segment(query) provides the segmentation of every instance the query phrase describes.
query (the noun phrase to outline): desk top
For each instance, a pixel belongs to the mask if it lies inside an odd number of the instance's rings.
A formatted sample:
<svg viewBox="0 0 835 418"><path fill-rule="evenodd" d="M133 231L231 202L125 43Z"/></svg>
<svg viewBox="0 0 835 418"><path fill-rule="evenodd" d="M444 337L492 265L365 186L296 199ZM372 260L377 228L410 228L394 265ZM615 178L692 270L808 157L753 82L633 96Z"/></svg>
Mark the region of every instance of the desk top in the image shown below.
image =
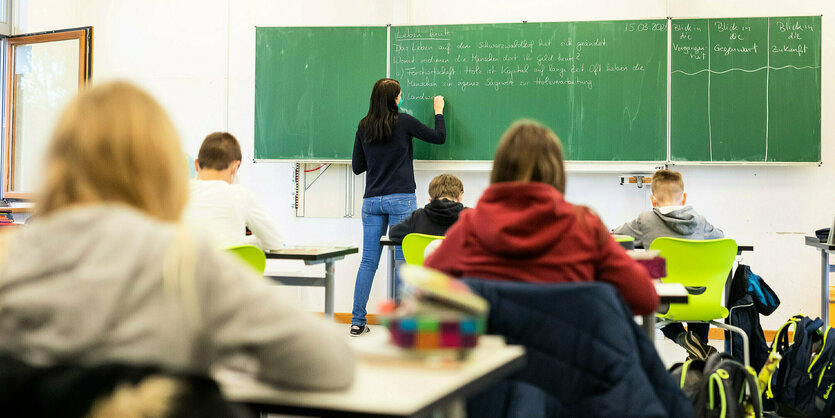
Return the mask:
<svg viewBox="0 0 835 418"><path fill-rule="evenodd" d="M654 281L656 291L660 298L660 302L664 304L683 303L687 303L689 299L687 291L685 287L679 283L663 283L659 281Z"/></svg>
<svg viewBox="0 0 835 418"><path fill-rule="evenodd" d="M737 254L739 255L743 252L750 252L754 251L754 246L752 245L737 245ZM635 249L646 249L642 246L638 246L640 247L635 247Z"/></svg>
<svg viewBox="0 0 835 418"><path fill-rule="evenodd" d="M440 368L417 365L413 363L394 363L389 360L377 361L372 358L362 358L358 361L355 380L352 386L343 391L300 391L276 389L243 375L224 371L215 374L226 398L231 401L254 405L258 411L323 416L393 416L404 417L422 415L453 398L469 396L521 368L524 363L524 347L505 344L500 336L482 336L478 347L460 367L450 368Z"/></svg>
<svg viewBox="0 0 835 418"><path fill-rule="evenodd" d="M345 256L346 255L358 253L358 247L293 247L291 248L285 248L277 250L270 250L265 253L267 259L286 259L312 261L331 259Z"/></svg>
<svg viewBox="0 0 835 418"><path fill-rule="evenodd" d="M822 250L831 251L835 251L835 245L830 245L825 242L821 242L816 236L805 236L805 244Z"/></svg>

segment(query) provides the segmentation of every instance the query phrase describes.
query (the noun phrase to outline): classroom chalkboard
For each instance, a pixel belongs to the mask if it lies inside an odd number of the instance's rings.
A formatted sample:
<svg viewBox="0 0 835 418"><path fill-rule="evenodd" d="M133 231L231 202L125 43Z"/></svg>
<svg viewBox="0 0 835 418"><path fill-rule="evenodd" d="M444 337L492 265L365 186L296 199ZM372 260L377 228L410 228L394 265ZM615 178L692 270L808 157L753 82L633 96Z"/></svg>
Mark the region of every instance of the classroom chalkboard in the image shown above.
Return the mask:
<svg viewBox="0 0 835 418"><path fill-rule="evenodd" d="M432 125L432 96L446 96L447 144L433 147L415 140L415 158L430 160L491 160L500 136L515 119L532 118L549 125L563 141L567 159L590 161L666 161L667 20L496 24L390 27L389 57L390 75L400 81L404 99L402 110ZM373 81L386 75L386 28L256 28L255 159L326 160L349 160L358 121L365 115Z"/></svg>
<svg viewBox="0 0 835 418"><path fill-rule="evenodd" d="M671 127L670 150L672 161L797 162L820 162L821 155L821 16L805 17L736 18L728 19L673 19L671 26Z"/></svg>
<svg viewBox="0 0 835 418"><path fill-rule="evenodd" d="M316 159L325 160L350 159L358 121L366 114L372 85L378 79L386 75L387 28L383 27L257 27L256 32L255 99L255 159L290 159L295 160Z"/></svg>
<svg viewBox="0 0 835 418"><path fill-rule="evenodd" d="M589 161L661 161L666 159L667 20L634 21L491 24L393 27L390 36L391 76L400 81L405 103L400 107L423 121L432 122L432 96L444 95L448 104L445 110L448 139L443 147L415 141L415 158L429 160L491 160L502 134L515 119L528 118L540 121L552 128L562 140L567 159Z"/></svg>

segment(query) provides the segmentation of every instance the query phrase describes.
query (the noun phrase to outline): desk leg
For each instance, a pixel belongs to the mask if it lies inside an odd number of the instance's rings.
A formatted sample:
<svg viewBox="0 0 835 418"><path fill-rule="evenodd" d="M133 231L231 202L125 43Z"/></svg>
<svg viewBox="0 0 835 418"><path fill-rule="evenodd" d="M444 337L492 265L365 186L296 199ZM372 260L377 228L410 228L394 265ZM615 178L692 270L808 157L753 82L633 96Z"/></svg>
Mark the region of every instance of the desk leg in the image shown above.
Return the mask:
<svg viewBox="0 0 835 418"><path fill-rule="evenodd" d="M825 326L829 324L828 318L829 298L829 277L830 273L829 252L823 249L821 253L821 318Z"/></svg>
<svg viewBox="0 0 835 418"><path fill-rule="evenodd" d="M324 309L326 318L333 322L334 316L334 260L328 260L325 264L325 304Z"/></svg>
<svg viewBox="0 0 835 418"><path fill-rule="evenodd" d="M642 323L641 327L649 338L651 342L654 342L655 332L655 315L654 314L650 315L642 315Z"/></svg>
<svg viewBox="0 0 835 418"><path fill-rule="evenodd" d="M387 283L387 300L391 301L395 300L396 285L395 280L395 251L394 246L387 246L388 254L388 260Z"/></svg>

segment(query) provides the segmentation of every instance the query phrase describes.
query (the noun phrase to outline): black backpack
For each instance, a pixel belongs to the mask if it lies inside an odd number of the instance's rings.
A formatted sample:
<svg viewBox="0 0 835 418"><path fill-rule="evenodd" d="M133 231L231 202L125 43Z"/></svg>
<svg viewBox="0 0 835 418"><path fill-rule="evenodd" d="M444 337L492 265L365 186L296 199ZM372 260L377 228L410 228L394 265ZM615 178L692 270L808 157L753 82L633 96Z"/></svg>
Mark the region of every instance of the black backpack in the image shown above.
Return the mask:
<svg viewBox="0 0 835 418"><path fill-rule="evenodd" d="M727 353L715 353L706 360L690 359L683 363L678 363L670 369L674 379L679 383L681 389L693 403L697 418L723 417L728 418L744 418L746 414L746 408L752 408L755 417L762 418L762 408L757 383L757 379L753 369L746 367Z"/></svg>
<svg viewBox="0 0 835 418"><path fill-rule="evenodd" d="M818 318L813 320L803 315L795 315L779 329L771 346L771 350L780 353L782 357L765 393L765 398L776 402L777 412L780 416L793 417L831 417L835 412L835 393L832 393L835 386L835 371L832 366L835 359L835 332ZM794 340L790 345L788 334L789 330L793 325L795 329Z"/></svg>

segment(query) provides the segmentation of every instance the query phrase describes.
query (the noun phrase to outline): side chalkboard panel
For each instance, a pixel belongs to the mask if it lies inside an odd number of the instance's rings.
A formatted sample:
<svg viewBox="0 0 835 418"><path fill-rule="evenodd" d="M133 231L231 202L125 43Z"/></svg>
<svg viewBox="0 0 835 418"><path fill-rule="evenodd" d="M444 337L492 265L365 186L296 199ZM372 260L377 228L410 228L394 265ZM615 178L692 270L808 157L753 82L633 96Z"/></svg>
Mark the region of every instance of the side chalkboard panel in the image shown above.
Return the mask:
<svg viewBox="0 0 835 418"><path fill-rule="evenodd" d="M491 160L502 132L517 118L532 118L548 124L563 141L567 159L589 161L661 161L666 159L667 21L663 20L633 21L537 23L418 26L391 27L391 76L400 81L404 97L403 109L426 123L432 123L432 98L436 95L445 95L448 141L442 147L415 142L415 158L429 160Z"/></svg>
<svg viewBox="0 0 835 418"><path fill-rule="evenodd" d="M371 90L375 81L386 75L386 27L258 27L256 32L255 109L255 159L289 159L350 160L357 123L366 114Z"/></svg>
<svg viewBox="0 0 835 418"><path fill-rule="evenodd" d="M724 19L673 19L671 55L671 161L739 162L820 162L821 72L821 17L734 18Z"/></svg>

